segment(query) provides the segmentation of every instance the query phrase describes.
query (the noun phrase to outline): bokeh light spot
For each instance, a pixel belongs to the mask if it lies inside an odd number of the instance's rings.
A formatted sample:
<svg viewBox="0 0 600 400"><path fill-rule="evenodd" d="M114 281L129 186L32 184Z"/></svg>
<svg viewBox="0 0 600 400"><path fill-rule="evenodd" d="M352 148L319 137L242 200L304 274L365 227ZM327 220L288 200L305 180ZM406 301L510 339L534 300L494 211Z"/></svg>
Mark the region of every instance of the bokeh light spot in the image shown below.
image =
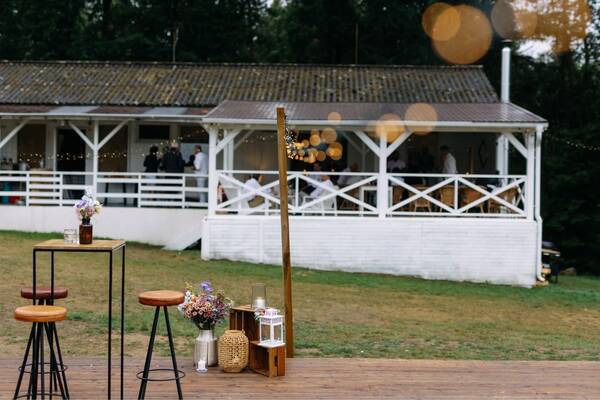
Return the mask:
<svg viewBox="0 0 600 400"><path fill-rule="evenodd" d="M421 135L425 135L431 132L435 129L438 118L437 112L433 106L425 103L416 103L409 106L405 114L405 121L414 121L416 122L421 121L426 122L422 125L417 125L411 126L411 129L414 134Z"/></svg>
<svg viewBox="0 0 600 400"><path fill-rule="evenodd" d="M458 11L452 6L443 2L439 2L428 6L423 15L422 20L422 26L426 33L431 39L439 41L445 41L450 39L455 36L460 28L461 21Z"/></svg>
<svg viewBox="0 0 600 400"><path fill-rule="evenodd" d="M334 129L330 128L324 128L321 134L321 138L322 142L327 143L331 143L336 141L337 137L336 131Z"/></svg>
<svg viewBox="0 0 600 400"><path fill-rule="evenodd" d="M311 135L309 141L311 146L319 146L321 143L321 139L319 134L317 133L311 133Z"/></svg>
<svg viewBox="0 0 600 400"><path fill-rule="evenodd" d="M458 12L461 21L459 30L453 37L448 40L443 41L437 40L432 41L434 48L438 55L449 63L458 64L471 64L482 58L490 48L492 40L492 31L490 23L486 16L479 10L473 7L465 5L460 5L453 8Z"/></svg>
<svg viewBox="0 0 600 400"><path fill-rule="evenodd" d="M337 123L341 121L342 117L340 113L335 111L329 113L327 118L329 122Z"/></svg>
<svg viewBox="0 0 600 400"><path fill-rule="evenodd" d="M395 114L389 114L384 114L377 122L375 128L375 133L376 137L384 137L389 144L394 141L406 130L399 116Z"/></svg>

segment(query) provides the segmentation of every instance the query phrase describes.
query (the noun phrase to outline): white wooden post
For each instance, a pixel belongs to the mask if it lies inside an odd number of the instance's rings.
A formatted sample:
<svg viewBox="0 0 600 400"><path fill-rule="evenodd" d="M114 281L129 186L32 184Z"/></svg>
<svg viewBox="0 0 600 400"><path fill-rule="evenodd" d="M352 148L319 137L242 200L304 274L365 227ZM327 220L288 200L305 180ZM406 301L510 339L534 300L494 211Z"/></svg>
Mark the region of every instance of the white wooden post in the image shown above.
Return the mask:
<svg viewBox="0 0 600 400"><path fill-rule="evenodd" d="M537 276L541 276L542 260L542 252L541 254L543 235L543 221L541 215L541 153L543 126L539 125L536 126L535 141L535 216L537 223L537 247L536 245L537 255L536 259L537 265Z"/></svg>
<svg viewBox="0 0 600 400"><path fill-rule="evenodd" d="M496 148L496 169L500 175L507 175L508 173L507 155L508 145L507 140L503 133L497 135Z"/></svg>
<svg viewBox="0 0 600 400"><path fill-rule="evenodd" d="M218 181L216 165L217 149L217 143L218 129L210 126L207 130L209 135L209 161L208 165L209 169L208 174L208 215L214 215L217 207L217 193Z"/></svg>
<svg viewBox="0 0 600 400"><path fill-rule="evenodd" d="M93 145L92 149L93 155L93 164L92 171L93 173L92 182L93 191L94 197L97 192L98 169L99 169L98 161L99 157L99 121L94 119L93 124Z"/></svg>
<svg viewBox="0 0 600 400"><path fill-rule="evenodd" d="M377 198L378 218L384 218L386 217L388 206L388 188L387 165L387 137L382 133L379 139L379 148L378 152L379 162L379 169L377 187Z"/></svg>
<svg viewBox="0 0 600 400"><path fill-rule="evenodd" d="M534 216L535 194L534 195L535 172L535 134L529 131L525 136L527 154L526 159L527 171L526 173L527 177L525 195L526 195L525 202L525 210L528 220L533 220Z"/></svg>

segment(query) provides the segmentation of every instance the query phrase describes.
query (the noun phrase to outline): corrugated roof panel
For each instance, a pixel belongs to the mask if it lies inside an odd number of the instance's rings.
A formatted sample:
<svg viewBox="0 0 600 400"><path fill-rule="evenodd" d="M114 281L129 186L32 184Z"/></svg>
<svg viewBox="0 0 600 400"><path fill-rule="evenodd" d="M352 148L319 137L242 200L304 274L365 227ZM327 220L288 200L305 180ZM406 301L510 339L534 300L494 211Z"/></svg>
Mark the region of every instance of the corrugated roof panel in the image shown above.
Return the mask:
<svg viewBox="0 0 600 400"><path fill-rule="evenodd" d="M412 108L408 118L406 113L413 104L407 103L315 103L295 102L289 103L269 102L225 101L210 112L203 120L209 123L215 120L235 122L241 120L258 120L273 121L276 117L276 107L281 106L285 107L288 120L299 121L327 121L330 112L338 112L344 121L376 121L386 114L395 114L399 120L410 120L416 122L432 122L431 113L422 108ZM546 123L544 119L511 103L497 103L480 104L466 103L428 103L438 115L434 121L455 122L471 122L484 123L488 122L511 123Z"/></svg>
<svg viewBox="0 0 600 400"><path fill-rule="evenodd" d="M225 100L252 101L323 102L378 102L493 103L498 101L497 95L480 66L437 67L423 66L312 65L290 64L220 64L101 62L46 62L0 61L0 104L108 105L131 106L214 106Z"/></svg>

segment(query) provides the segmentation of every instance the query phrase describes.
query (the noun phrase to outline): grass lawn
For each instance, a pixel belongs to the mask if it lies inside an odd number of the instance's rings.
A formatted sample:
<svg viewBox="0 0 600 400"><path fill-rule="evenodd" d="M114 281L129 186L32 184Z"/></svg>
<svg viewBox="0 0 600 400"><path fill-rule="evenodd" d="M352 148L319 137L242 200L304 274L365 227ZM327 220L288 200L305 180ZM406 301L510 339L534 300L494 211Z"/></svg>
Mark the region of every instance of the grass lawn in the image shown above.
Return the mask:
<svg viewBox="0 0 600 400"><path fill-rule="evenodd" d="M483 284L457 283L380 275L314 271L295 267L293 274L297 348L299 356L383 357L411 358L600 360L600 279L587 277L561 277L560 284L544 288L527 289ZM251 283L262 282L267 284L270 305L281 305L281 267L224 261L202 261L198 251L171 252L140 244L130 244L127 249L126 324L127 335L126 352L133 357L144 355L154 310L137 304L136 294L141 291L161 288L182 290L187 282L211 281L238 304L249 303ZM69 288L69 299L60 302L68 307L70 319L59 326L64 353L80 355L102 355L106 352L107 287L107 255L57 254L56 283ZM0 231L0 347L3 357L22 355L30 325L14 321L12 315L14 307L27 303L19 295L19 287L31 284L31 247L36 242L58 236ZM191 355L196 328L179 316L173 307L171 317L179 355ZM41 255L39 265L40 276L49 277L49 255ZM157 343L164 354L167 346L164 338Z"/></svg>

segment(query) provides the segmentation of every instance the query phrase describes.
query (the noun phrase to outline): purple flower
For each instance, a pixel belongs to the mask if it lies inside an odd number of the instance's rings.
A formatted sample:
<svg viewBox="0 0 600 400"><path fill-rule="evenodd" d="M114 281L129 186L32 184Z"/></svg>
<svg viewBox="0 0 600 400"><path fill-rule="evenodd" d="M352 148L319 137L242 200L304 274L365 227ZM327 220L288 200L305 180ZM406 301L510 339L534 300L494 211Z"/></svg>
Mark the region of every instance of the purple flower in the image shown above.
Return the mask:
<svg viewBox="0 0 600 400"><path fill-rule="evenodd" d="M202 291L203 291L207 293L211 293L213 290L211 285L210 282L206 281L202 281L200 285Z"/></svg>

